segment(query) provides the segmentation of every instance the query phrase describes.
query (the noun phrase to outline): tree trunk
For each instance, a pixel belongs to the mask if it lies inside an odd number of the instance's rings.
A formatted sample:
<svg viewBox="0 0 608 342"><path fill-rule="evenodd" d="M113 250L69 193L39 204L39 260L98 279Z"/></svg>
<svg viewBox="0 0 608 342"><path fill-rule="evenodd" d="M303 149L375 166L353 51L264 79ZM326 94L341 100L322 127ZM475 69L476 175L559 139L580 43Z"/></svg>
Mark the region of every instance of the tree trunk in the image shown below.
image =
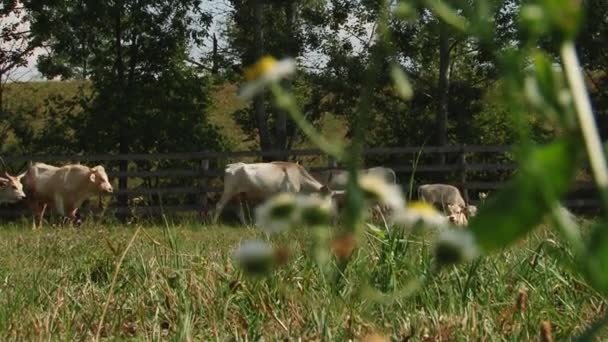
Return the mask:
<svg viewBox="0 0 608 342"><path fill-rule="evenodd" d="M4 96L4 90L5 84L3 80L3 76L4 76L3 72L0 71L0 119L2 120L6 120L6 118L4 116L4 100L3 102Z"/></svg>
<svg viewBox="0 0 608 342"><path fill-rule="evenodd" d="M123 2L121 0L116 4L117 8L115 22L115 50L116 56L115 67L116 77L120 93L116 94L119 104L117 112L119 125L118 139L119 143L118 149L120 154L127 154L129 151L128 111L125 105L128 101L126 92L127 84L125 74L125 70L122 41L123 35L122 23L123 9ZM118 207L128 207L128 195L122 194L117 197ZM121 177L119 180L119 190L126 190L128 187L128 177ZM119 163L119 170L121 173L128 171L128 160L121 160ZM117 215L122 222L127 219L128 215L125 211Z"/></svg>
<svg viewBox="0 0 608 342"><path fill-rule="evenodd" d="M439 21L439 65L438 88L438 98L436 119L437 135L437 142L438 146L443 146L447 145L447 125L449 106L449 78L450 54L447 27L445 23ZM445 164L445 155L440 153L440 163Z"/></svg>
<svg viewBox="0 0 608 342"><path fill-rule="evenodd" d="M256 122L257 124L260 141L260 146L261 150L269 150L272 148L272 144L268 127L266 111L264 100L264 94L263 92L254 97L253 103ZM254 18L254 37L253 42L254 56L258 61L263 55L264 40L262 27L263 23L263 0L254 0L254 6L253 10ZM273 158L264 157L263 160L267 161Z"/></svg>
<svg viewBox="0 0 608 342"><path fill-rule="evenodd" d="M218 71L218 57L219 59L218 52L218 42L216 36L214 32L212 39L213 44L212 57L212 73L213 75L217 75Z"/></svg>
<svg viewBox="0 0 608 342"><path fill-rule="evenodd" d="M294 35L295 29L296 1L292 0L290 1L286 1L285 6L285 13L287 20L287 37L290 43L287 47L287 54L295 59L297 53L294 39L295 33ZM276 132L276 136L275 145L278 150L285 151L287 148L287 113L281 109L276 112L276 120L275 124ZM283 83L285 87L288 91L291 87L291 82L286 79ZM287 153L283 153L278 159L284 160L288 159Z"/></svg>

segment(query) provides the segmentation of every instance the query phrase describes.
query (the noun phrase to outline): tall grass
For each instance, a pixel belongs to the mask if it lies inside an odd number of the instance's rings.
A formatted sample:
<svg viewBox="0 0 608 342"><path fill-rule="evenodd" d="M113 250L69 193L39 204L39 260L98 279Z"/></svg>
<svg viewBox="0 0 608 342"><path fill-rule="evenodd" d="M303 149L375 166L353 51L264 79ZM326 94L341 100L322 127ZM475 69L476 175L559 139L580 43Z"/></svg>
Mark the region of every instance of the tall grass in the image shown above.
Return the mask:
<svg viewBox="0 0 608 342"><path fill-rule="evenodd" d="M259 232L251 229L189 224L172 224L143 227L128 251L129 239L138 227L89 225L81 229L25 230L18 225L3 227L0 234L0 340L57 340L92 339L98 327L101 338L119 338L193 340L252 340L262 338L269 340L288 338L339 340L362 337L373 332L399 339L410 337L420 340L529 340L538 337L541 321L549 320L556 340L578 333L604 309L605 301L549 254L568 255L569 251L549 229L541 229L513 247L495 255L432 275L432 233L408 235L396 231L384 239L367 238L368 248L358 248L343 275L341 285L336 286L307 253L311 234L303 230L278 237L277 243L287 243L292 253L289 262L265 278L244 276L233 266L232 252L241 240L258 236ZM414 279L426 276L425 286L407 297L394 296L395 291ZM394 298L387 305L368 296L364 285L368 281L375 289ZM517 306L518 292L527 289L526 307ZM101 320L104 304L109 297L106 319ZM117 263L126 250L120 270L115 274Z"/></svg>

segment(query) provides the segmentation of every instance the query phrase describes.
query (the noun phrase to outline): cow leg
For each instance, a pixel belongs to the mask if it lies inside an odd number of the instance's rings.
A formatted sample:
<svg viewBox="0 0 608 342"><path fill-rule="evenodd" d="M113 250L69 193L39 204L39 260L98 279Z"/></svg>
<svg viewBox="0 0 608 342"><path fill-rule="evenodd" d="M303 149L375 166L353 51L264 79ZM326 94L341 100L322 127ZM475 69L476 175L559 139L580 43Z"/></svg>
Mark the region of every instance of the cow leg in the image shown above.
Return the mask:
<svg viewBox="0 0 608 342"><path fill-rule="evenodd" d="M76 211L77 213L77 208L68 207L67 209L66 207L67 218L70 225L78 225L77 220Z"/></svg>
<svg viewBox="0 0 608 342"><path fill-rule="evenodd" d="M41 228L42 226L42 222L45 210L47 206L47 204L46 203L36 202L35 206L35 211L34 228Z"/></svg>
<svg viewBox="0 0 608 342"><path fill-rule="evenodd" d="M27 204L33 216L33 220L32 225L33 223L33 229L37 229L37 217L39 209L38 210L39 206L40 205L38 201L30 197L31 198L26 198L27 202Z"/></svg>
<svg viewBox="0 0 608 342"><path fill-rule="evenodd" d="M224 192L221 197L216 206L216 208L213 219L213 224L216 224L221 213L225 206L232 197L233 196L231 192Z"/></svg>
<svg viewBox="0 0 608 342"><path fill-rule="evenodd" d="M79 211L77 210L79 209L75 209L74 212L75 221L74 221L77 226L78 226L82 225L83 221Z"/></svg>
<svg viewBox="0 0 608 342"><path fill-rule="evenodd" d="M240 195L238 200L239 204L239 214L238 212L239 220L243 226L247 224L247 221L245 217L243 202L243 199Z"/></svg>

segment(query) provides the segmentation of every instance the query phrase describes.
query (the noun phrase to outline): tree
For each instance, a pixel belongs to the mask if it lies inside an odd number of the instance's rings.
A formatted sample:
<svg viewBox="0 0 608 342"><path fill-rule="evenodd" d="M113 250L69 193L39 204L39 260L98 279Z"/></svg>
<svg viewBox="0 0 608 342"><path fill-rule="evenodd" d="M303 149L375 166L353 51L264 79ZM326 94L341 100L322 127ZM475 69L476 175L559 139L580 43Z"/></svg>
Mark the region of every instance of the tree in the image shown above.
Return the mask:
<svg viewBox="0 0 608 342"><path fill-rule="evenodd" d="M16 0L0 0L0 117L4 122L6 119L6 114L4 100L4 91L6 83L9 81L11 72L17 68L27 65L28 59L39 45L37 41L32 38L27 27L27 23L29 19L29 12ZM8 128L3 128L2 130L0 142L4 142L6 133Z"/></svg>
<svg viewBox="0 0 608 342"><path fill-rule="evenodd" d="M300 13L310 7L309 1L294 1L233 0L229 2L232 6L230 19L225 28L225 35L227 39L231 55L236 56L232 61L240 69L253 63L263 55L268 54L281 58L286 57L296 58L300 57L305 45L302 32L305 26ZM284 150L289 149L296 137L297 130L287 119L286 113L273 107L262 93L254 98L253 107L235 113L236 118L243 128L251 133L255 131L262 150L273 149ZM285 86L291 86L286 81Z"/></svg>
<svg viewBox="0 0 608 342"><path fill-rule="evenodd" d="M93 86L93 95L82 114L69 123L75 130L77 148L90 152L115 152L119 153L169 151L220 147L220 140L215 128L208 124L205 117L208 101L207 81L205 76L196 73L186 65L190 44L200 44L210 22L209 14L202 12L199 0L138 0L130 1L120 0L99 2L94 0L25 1L32 12L32 32L49 46L50 54L39 59L39 70L48 77L77 78L89 79ZM127 189L127 178L119 178L119 189ZM119 205L127 206L128 197L118 196ZM118 170L127 171L127 161L120 161Z"/></svg>
<svg viewBox="0 0 608 342"><path fill-rule="evenodd" d="M595 112L597 116L599 129L604 139L608 138L608 50L605 43L608 38L608 2L599 0L587 0L582 2L585 12L585 19L583 23L579 34L577 38L577 48L580 54L580 58L591 87L591 96Z"/></svg>

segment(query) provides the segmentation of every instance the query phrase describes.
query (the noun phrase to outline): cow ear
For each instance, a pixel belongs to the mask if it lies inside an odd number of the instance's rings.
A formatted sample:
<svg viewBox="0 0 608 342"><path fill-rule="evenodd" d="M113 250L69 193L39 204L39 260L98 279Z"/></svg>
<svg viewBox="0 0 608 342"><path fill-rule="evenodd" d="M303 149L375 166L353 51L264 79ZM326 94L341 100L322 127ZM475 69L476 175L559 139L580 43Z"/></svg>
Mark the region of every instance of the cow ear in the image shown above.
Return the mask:
<svg viewBox="0 0 608 342"><path fill-rule="evenodd" d="M27 171L24 172L16 176L17 179L19 180L23 178L27 173Z"/></svg>
<svg viewBox="0 0 608 342"><path fill-rule="evenodd" d="M91 182L95 183L96 179L96 175L94 172L90 174L89 178Z"/></svg>
<svg viewBox="0 0 608 342"><path fill-rule="evenodd" d="M5 186L9 184L10 183L8 179L1 177L0 178L0 186Z"/></svg>

